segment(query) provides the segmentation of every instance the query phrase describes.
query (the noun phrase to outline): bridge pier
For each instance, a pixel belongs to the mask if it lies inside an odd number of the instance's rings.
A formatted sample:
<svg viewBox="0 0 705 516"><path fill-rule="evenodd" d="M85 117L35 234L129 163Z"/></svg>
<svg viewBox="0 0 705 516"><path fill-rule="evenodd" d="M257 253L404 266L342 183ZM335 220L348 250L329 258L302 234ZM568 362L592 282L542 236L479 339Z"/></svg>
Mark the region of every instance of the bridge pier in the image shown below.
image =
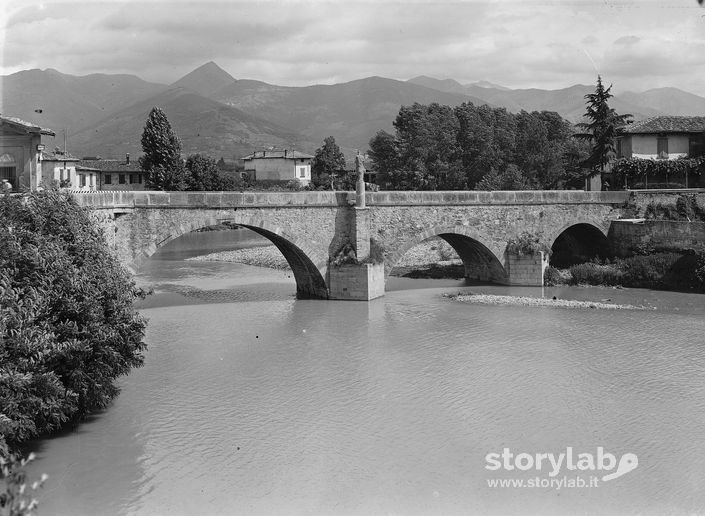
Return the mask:
<svg viewBox="0 0 705 516"><path fill-rule="evenodd" d="M364 263L362 264L348 264L340 266L331 266L329 270L329 299L340 300L355 300L368 301L380 297L384 295L384 287L385 281L383 264Z"/></svg>
<svg viewBox="0 0 705 516"><path fill-rule="evenodd" d="M507 252L506 257L507 282L509 285L524 286L542 286L544 282L544 273L549 264L549 256L542 251L532 255L520 255Z"/></svg>
<svg viewBox="0 0 705 516"><path fill-rule="evenodd" d="M383 263L372 263L370 259L371 241L371 222L370 209L363 205L351 208L350 231L351 238L358 264L331 265L329 269L329 298L339 300L359 300L368 301L384 295L385 280Z"/></svg>

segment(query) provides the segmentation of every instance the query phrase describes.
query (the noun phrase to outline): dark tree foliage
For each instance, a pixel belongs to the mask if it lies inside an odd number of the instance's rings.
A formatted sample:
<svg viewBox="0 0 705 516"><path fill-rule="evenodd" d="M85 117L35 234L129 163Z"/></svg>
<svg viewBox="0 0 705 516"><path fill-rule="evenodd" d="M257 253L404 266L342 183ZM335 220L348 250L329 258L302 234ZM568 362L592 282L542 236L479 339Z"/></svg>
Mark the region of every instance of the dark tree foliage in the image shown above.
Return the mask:
<svg viewBox="0 0 705 516"><path fill-rule="evenodd" d="M4 440L12 447L30 438L57 430L65 423L107 406L119 391L115 379L143 363L145 321L133 309L133 301L143 294L109 250L102 232L84 208L79 207L70 196L54 191L44 191L24 197L2 196L0 200L0 446Z"/></svg>
<svg viewBox="0 0 705 516"><path fill-rule="evenodd" d="M183 162L181 158L181 142L171 126L165 113L159 107L154 107L149 114L141 139L142 150L144 154L139 158L140 166L147 174L146 180L148 187L171 191L183 190L185 186L185 172Z"/></svg>
<svg viewBox="0 0 705 516"><path fill-rule="evenodd" d="M401 108L394 124L396 131L395 136L380 130L370 141L370 154L373 169L377 172L377 182L382 188L423 190L472 188L489 190L504 189L547 189L564 187L576 172L573 156L577 150L571 136L573 127L556 113L548 111L513 114L503 109L465 103L455 108L433 104L426 106L418 104Z"/></svg>
<svg viewBox="0 0 705 516"><path fill-rule="evenodd" d="M382 130L377 133L370 141L368 155L371 161L371 168L376 174L378 184L382 185L398 183L393 176L399 168L397 149L394 135Z"/></svg>
<svg viewBox="0 0 705 516"><path fill-rule="evenodd" d="M312 181L314 186L319 187L332 187L336 179L345 177L345 172L346 164L344 155L332 135L325 138L322 146L316 150L312 164Z"/></svg>
<svg viewBox="0 0 705 516"><path fill-rule="evenodd" d="M411 107L402 106L394 123L398 148L400 152L401 170L416 171L418 190L434 190L440 188L448 188L448 182L457 183L456 168L449 165L457 159L458 149L457 141L458 121L453 115L452 108L435 103L427 106L415 103Z"/></svg>
<svg viewBox="0 0 705 516"><path fill-rule="evenodd" d="M587 166L593 170L603 172L606 166L616 154L615 150L616 140L622 127L628 124L632 114L618 115L614 109L609 107L608 100L614 96L610 92L612 86L605 89L600 76L598 75L595 92L586 95L586 112L584 116L588 121L576 125L585 131L575 136L588 141L592 144L591 153L586 162Z"/></svg>
<svg viewBox="0 0 705 516"><path fill-rule="evenodd" d="M470 103L465 103L455 108L454 112L459 121L460 129L458 136L458 142L461 149L462 165L467 175L467 180L470 187L476 185L485 175L494 171L505 170L509 164L514 162L514 154L516 135L516 120L514 116L502 108L494 108L484 105L477 107Z"/></svg>
<svg viewBox="0 0 705 516"><path fill-rule="evenodd" d="M217 163L213 158L200 154L195 154L188 157L185 165L187 173L186 183L188 190L195 191L216 191L231 190L235 188L235 184L232 178L222 175Z"/></svg>

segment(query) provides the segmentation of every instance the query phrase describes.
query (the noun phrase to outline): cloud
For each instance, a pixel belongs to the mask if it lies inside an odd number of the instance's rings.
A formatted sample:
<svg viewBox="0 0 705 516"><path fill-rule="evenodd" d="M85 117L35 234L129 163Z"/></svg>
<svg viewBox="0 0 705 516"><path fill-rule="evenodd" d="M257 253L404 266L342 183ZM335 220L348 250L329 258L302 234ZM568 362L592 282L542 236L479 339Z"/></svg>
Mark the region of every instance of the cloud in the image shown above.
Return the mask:
<svg viewBox="0 0 705 516"><path fill-rule="evenodd" d="M48 1L43 9L18 9L11 13L0 33L2 74L26 68L55 68L66 73L131 73L151 81L169 83L211 59L238 78L251 78L284 85L347 81L371 75L403 79L423 74L469 82L484 79L511 87L561 88L576 83L593 83L596 73L610 76L606 80L639 90L671 78L673 84L692 84L705 91L705 75L692 72L703 66L705 23L703 8L683 8L681 0L631 2L627 0L556 2L483 1L479 0L423 2L377 1L262 0L225 2L127 1L64 3Z"/></svg>

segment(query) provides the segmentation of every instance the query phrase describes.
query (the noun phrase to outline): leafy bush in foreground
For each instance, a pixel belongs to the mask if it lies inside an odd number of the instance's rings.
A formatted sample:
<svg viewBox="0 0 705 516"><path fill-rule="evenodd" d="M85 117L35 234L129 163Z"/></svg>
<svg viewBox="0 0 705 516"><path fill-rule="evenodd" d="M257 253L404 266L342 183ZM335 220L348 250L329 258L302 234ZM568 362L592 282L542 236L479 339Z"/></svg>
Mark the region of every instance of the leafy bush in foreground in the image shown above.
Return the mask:
<svg viewBox="0 0 705 516"><path fill-rule="evenodd" d="M68 196L55 191L45 191L24 197L0 196L0 450L5 440L13 448L23 441L56 430L68 421L79 419L92 411L105 407L119 392L115 379L143 363L145 321L133 309L133 301L142 294L108 249L103 235L86 210L80 207Z"/></svg>

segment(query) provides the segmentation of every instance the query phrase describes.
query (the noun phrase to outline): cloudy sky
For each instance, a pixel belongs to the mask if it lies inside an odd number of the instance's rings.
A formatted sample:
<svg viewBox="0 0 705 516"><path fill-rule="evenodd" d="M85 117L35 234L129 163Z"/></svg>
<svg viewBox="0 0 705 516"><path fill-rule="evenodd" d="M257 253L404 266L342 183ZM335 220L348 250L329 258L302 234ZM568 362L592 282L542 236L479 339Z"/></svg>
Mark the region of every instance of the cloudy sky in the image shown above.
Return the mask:
<svg viewBox="0 0 705 516"><path fill-rule="evenodd" d="M705 9L695 0L560 0L358 1L277 0L241 1L148 1L68 2L15 0L6 2L0 38L0 76L31 68L52 68L75 75L94 73L130 73L153 82L170 83L211 59L236 78L250 78L281 85L301 85L342 82L373 75L405 80L418 75L455 79L463 83L485 80L512 88L563 88L577 83L593 84L598 73L618 92L672 86L705 96Z"/></svg>

